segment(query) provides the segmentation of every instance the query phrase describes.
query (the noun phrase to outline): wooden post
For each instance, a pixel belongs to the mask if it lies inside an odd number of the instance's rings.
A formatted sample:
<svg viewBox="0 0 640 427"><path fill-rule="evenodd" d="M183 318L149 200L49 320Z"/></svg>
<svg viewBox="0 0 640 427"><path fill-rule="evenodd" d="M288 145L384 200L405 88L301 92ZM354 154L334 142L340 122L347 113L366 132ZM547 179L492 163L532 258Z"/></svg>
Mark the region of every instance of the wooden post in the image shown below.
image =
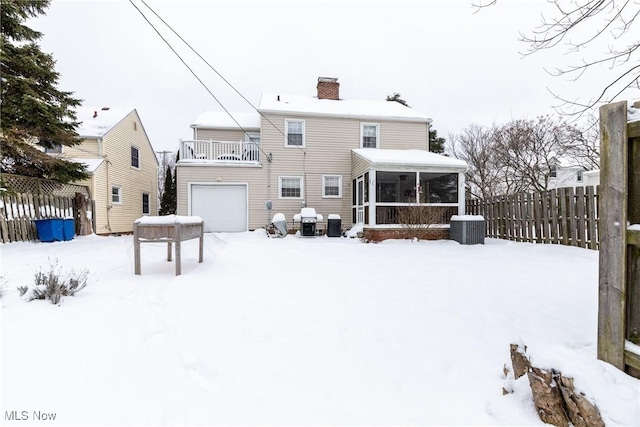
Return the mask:
<svg viewBox="0 0 640 427"><path fill-rule="evenodd" d="M575 196L576 202L577 229L578 238L577 245L583 248L587 247L586 243L585 232L585 200L584 187L577 187Z"/></svg>
<svg viewBox="0 0 640 427"><path fill-rule="evenodd" d="M138 223L134 223L134 263L135 275L141 275L140 258L140 250L139 231L139 227Z"/></svg>
<svg viewBox="0 0 640 427"><path fill-rule="evenodd" d="M600 212L599 293L598 332L598 358L624 371L625 314L626 310L626 239L628 174L627 131L627 103L625 101L602 106L599 110L600 118L600 144L601 166L600 206L604 208Z"/></svg>
<svg viewBox="0 0 640 427"><path fill-rule="evenodd" d="M176 276L181 275L181 234L180 230L181 230L180 224L176 223L174 227L175 252L175 266Z"/></svg>
<svg viewBox="0 0 640 427"><path fill-rule="evenodd" d="M596 227L596 222L597 214L595 208L595 202L594 187L590 185L587 189L587 224L589 247L591 249L597 249L598 237Z"/></svg>
<svg viewBox="0 0 640 427"><path fill-rule="evenodd" d="M627 231L628 268L627 285L627 327L626 338L636 344L640 344L640 230ZM628 162L628 223L633 224L640 224L640 120L628 124ZM626 364L630 365L628 352L625 356ZM633 367L640 372L640 368L637 364ZM637 109L640 105L633 104Z"/></svg>

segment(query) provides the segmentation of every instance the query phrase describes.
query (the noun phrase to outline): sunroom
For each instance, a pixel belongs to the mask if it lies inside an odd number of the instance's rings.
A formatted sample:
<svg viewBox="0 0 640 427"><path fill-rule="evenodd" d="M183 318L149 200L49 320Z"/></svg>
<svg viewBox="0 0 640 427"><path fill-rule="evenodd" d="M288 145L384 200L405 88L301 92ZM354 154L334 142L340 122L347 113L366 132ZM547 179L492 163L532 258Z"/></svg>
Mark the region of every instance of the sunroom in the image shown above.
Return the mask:
<svg viewBox="0 0 640 427"><path fill-rule="evenodd" d="M465 207L464 174L468 166L464 161L440 155L423 150L393 150L367 148L352 150L352 220L354 224L362 224L364 229L375 230L379 232L386 230L400 230L404 227L417 227L429 228L434 237L439 238L447 234L451 216L464 214ZM437 230L444 232L438 236Z"/></svg>

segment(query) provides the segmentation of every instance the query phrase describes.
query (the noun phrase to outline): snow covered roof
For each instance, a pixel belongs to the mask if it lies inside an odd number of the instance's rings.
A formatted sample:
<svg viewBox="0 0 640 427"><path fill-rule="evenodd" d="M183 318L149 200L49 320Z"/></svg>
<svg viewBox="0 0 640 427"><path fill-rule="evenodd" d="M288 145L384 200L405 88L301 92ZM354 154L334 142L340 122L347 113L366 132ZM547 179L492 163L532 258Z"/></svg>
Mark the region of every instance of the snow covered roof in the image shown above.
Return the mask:
<svg viewBox="0 0 640 427"><path fill-rule="evenodd" d="M82 137L91 137L95 138L103 136L126 116L132 112L135 108L126 108L96 107L87 106L76 109L77 120L81 123L75 131Z"/></svg>
<svg viewBox="0 0 640 427"><path fill-rule="evenodd" d="M104 160L101 158L91 159L93 158L72 158L71 161L83 164L87 166L87 172L92 173L94 173L97 169L103 162Z"/></svg>
<svg viewBox="0 0 640 427"><path fill-rule="evenodd" d="M380 119L409 121L430 123L432 119L421 113L394 101L372 101L341 99L337 100L327 99L320 99L310 96L288 95L263 93L258 109L264 113L270 112L295 114L302 113L309 115Z"/></svg>
<svg viewBox="0 0 640 427"><path fill-rule="evenodd" d="M386 149L364 148L362 149L352 149L353 152L367 160L374 166L395 165L399 165L419 167L441 167L447 169L459 169L463 171L468 167L467 163L461 160L441 155L424 150L406 150Z"/></svg>
<svg viewBox="0 0 640 427"><path fill-rule="evenodd" d="M214 111L205 111L197 117L194 123L189 126L192 128L208 128L210 127L222 129L238 129L238 122L243 129L260 129L261 125L261 117L257 112L251 113L241 113L231 112L233 119L226 112Z"/></svg>

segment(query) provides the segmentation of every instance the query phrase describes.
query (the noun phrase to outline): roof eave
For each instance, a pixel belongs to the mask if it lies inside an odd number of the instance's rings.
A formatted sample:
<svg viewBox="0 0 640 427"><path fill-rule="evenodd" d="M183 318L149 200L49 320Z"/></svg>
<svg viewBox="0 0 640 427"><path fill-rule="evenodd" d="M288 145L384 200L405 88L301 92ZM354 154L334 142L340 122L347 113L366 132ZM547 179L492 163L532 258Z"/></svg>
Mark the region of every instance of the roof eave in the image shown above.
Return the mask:
<svg viewBox="0 0 640 427"><path fill-rule="evenodd" d="M257 109L262 114L270 114L307 116L314 117L327 117L347 119L383 120L392 121L398 121L422 123L432 123L432 119L424 117L383 116L377 115L356 114L350 115L329 113L309 112L298 110L283 110Z"/></svg>

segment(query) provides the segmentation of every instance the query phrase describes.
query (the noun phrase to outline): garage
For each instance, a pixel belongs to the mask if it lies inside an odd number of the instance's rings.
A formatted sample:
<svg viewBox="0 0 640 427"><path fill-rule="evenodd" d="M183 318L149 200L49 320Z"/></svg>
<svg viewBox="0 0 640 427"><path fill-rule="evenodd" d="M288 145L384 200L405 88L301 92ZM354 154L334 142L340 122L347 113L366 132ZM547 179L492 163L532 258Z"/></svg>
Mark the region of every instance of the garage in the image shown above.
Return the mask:
<svg viewBox="0 0 640 427"><path fill-rule="evenodd" d="M190 207L191 215L200 216L204 221L204 232L238 232L247 231L247 191L247 184L191 184L191 205Z"/></svg>

